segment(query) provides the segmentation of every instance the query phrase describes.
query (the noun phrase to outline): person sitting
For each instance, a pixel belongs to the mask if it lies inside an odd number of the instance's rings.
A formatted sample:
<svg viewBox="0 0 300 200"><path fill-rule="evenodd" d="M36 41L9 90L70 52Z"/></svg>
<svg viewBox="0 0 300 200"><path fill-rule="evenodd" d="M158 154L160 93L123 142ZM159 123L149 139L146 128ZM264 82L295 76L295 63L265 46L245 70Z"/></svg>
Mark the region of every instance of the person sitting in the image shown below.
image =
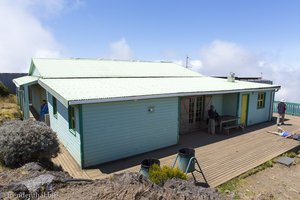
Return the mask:
<svg viewBox="0 0 300 200"><path fill-rule="evenodd" d="M45 119L44 115L49 113L47 101L45 100L43 100L43 103L40 108L40 116L39 121L44 121L44 117Z"/></svg>

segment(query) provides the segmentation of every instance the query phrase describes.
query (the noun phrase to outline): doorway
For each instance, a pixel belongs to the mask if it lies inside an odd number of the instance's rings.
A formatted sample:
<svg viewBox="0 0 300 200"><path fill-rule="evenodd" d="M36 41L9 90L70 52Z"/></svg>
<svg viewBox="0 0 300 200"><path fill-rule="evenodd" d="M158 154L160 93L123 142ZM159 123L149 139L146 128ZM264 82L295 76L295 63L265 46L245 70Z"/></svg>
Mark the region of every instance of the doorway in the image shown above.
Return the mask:
<svg viewBox="0 0 300 200"><path fill-rule="evenodd" d="M249 94L244 94L242 95L241 108L240 123L246 125L247 125L248 109Z"/></svg>
<svg viewBox="0 0 300 200"><path fill-rule="evenodd" d="M193 96L191 97L185 97L181 98L181 105L180 126L180 133L183 134L198 130L203 126L204 116L204 100L205 100L204 96Z"/></svg>

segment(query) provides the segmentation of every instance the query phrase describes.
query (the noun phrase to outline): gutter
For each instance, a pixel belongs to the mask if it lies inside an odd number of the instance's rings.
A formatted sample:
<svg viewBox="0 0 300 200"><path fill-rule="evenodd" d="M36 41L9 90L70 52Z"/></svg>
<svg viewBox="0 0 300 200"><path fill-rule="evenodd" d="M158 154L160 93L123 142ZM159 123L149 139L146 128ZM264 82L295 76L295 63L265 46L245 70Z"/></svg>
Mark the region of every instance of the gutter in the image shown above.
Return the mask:
<svg viewBox="0 0 300 200"><path fill-rule="evenodd" d="M100 103L109 102L124 101L133 100L152 99L158 98L175 97L191 96L204 95L224 94L233 93L247 92L264 91L268 91L273 90L278 91L280 88L280 86L273 86L275 87L263 88L246 89L238 90L228 90L224 91L198 92L177 93L164 94L150 95L133 96L127 97L123 97L96 99L76 100L69 100L69 105L86 104Z"/></svg>

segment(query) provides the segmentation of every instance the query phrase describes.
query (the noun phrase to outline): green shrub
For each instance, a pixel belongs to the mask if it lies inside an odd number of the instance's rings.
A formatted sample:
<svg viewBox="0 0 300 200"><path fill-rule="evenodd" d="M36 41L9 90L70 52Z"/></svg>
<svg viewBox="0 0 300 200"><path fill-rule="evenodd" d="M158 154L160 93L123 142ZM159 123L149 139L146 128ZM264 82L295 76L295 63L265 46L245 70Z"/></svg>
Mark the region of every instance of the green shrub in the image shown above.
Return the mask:
<svg viewBox="0 0 300 200"><path fill-rule="evenodd" d="M9 89L1 82L0 83L0 96L5 97L9 95L10 93Z"/></svg>
<svg viewBox="0 0 300 200"><path fill-rule="evenodd" d="M187 175L183 172L177 168L173 168L166 166L161 167L156 164L155 164L151 166L149 170L149 179L154 183L160 185L164 185L164 184L168 179L177 178L185 180L187 180Z"/></svg>
<svg viewBox="0 0 300 200"><path fill-rule="evenodd" d="M288 152L281 155L284 156L288 157L293 158L297 157L297 153L292 151L290 152Z"/></svg>
<svg viewBox="0 0 300 200"><path fill-rule="evenodd" d="M59 144L55 132L49 127L44 123L31 120L26 120L22 121L18 120L4 122L0 127L0 160L5 166L12 167L16 167L32 161L37 161L48 160L52 157L56 156L59 151Z"/></svg>

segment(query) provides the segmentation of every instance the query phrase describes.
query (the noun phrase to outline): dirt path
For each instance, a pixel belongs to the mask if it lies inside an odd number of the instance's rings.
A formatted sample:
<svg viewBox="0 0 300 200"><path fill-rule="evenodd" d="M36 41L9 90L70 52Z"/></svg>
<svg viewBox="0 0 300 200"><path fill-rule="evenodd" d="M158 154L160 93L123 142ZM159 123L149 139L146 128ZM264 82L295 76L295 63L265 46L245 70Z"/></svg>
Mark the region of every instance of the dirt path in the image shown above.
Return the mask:
<svg viewBox="0 0 300 200"><path fill-rule="evenodd" d="M238 195L240 199L246 200L251 199L279 199L286 200L290 199L292 200L296 200L300 199L300 158L296 158L296 164L289 167L276 163L272 168L268 168L256 174L241 180L236 189Z"/></svg>

